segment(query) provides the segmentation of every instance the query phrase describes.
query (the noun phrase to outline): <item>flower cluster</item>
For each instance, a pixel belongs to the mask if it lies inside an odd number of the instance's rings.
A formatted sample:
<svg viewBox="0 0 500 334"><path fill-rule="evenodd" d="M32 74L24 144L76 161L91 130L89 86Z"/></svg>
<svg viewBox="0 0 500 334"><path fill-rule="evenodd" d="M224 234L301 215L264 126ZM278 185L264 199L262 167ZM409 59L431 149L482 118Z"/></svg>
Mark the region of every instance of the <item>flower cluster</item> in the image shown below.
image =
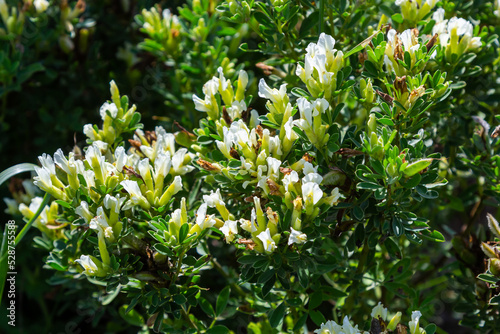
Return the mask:
<svg viewBox="0 0 500 334"><path fill-rule="evenodd" d="M319 36L318 43L310 43L306 49L305 61L303 66L299 64L297 66L296 74L306 85L309 91L313 97L320 97L320 95L329 101L334 97L334 92L339 88L341 83L337 83L337 73L344 65L344 59L343 52L335 49L335 39L331 36L323 33Z"/></svg>
<svg viewBox="0 0 500 334"><path fill-rule="evenodd" d="M330 207L336 205L341 197L339 189L335 188L329 192L324 190L323 177L307 155L293 163L286 159L299 136L297 131L301 131L316 149L324 150L329 139L328 126L323 119L325 113L330 112L330 105L325 98L319 98L311 102L305 98L297 99L296 104L300 112L300 118L294 120L293 109L285 84L278 89L269 87L265 80L261 79L258 86L259 96L266 99L267 115L262 119L253 109L248 123L244 120L247 106L244 101L244 93L249 78L245 71L239 71L236 93L231 82L223 76L222 69L219 69L219 76L213 78L204 85L204 100L193 94L193 100L198 111L207 112L209 120L214 122L214 128L208 127L195 131L200 138L208 135L215 139L215 144L222 156L215 160L211 152L202 147L196 146L199 158L197 162L200 168L215 175L221 175L234 185L239 183L242 188L248 190L254 189L259 193L246 198L255 204L248 216L242 212L239 218L227 213L225 193L218 191L204 197L204 201L208 208L217 208L221 218L222 224L213 219L207 225L218 227L224 235L227 242L243 243L249 248L262 253L271 253L277 248L284 233L288 236L288 245L305 243L308 236L302 232L321 212L321 206ZM328 88L335 92L337 73L343 65L342 53L333 49L334 41L330 35L322 34L318 42L309 44L305 72L298 71L314 97L313 91ZM283 199L283 209L291 211L291 218L286 231L280 230L282 217L270 207L263 209L261 202L272 200L273 195ZM272 125L271 129L267 128L268 124Z"/></svg>
<svg viewBox="0 0 500 334"><path fill-rule="evenodd" d="M86 124L83 132L88 136L90 144L82 155L71 151L67 157L60 148L52 156L45 154L39 157L40 167L35 167L34 184L58 200L73 203L75 216L97 234L101 260L83 254L79 262L85 269L86 273L104 277L109 271L110 261L108 247L116 242L122 234L123 218L138 208L145 210L163 210L170 202L173 196L183 188L181 176L195 169L189 164L193 157L185 148L176 149L174 135L166 132L162 127L157 127L153 132L139 130L137 114L133 105L129 110L126 97L120 97L115 83L111 82L112 102L106 102L99 110L104 123L102 129ZM52 202L50 209L46 207L34 225L52 239L65 237L59 231L69 224L57 224L56 219L60 209L56 202ZM35 197L29 207L22 203L18 209L28 220L33 216L41 202L41 197ZM123 146L116 146L116 141L121 139L122 134L135 130L134 138L130 139L131 147L127 152ZM73 222L72 229L80 225Z"/></svg>
<svg viewBox="0 0 500 334"><path fill-rule="evenodd" d="M453 63L460 58L460 56L468 51L474 51L481 47L481 37L473 37L473 25L468 21L462 18L454 17L448 20L444 19L445 13L443 9L439 8L433 15L432 19L436 22L432 31L433 35L437 36L437 40L442 47L445 48L445 56L448 61Z"/></svg>
<svg viewBox="0 0 500 334"><path fill-rule="evenodd" d="M225 78L222 67L218 67L218 71L219 77L214 76L213 78L203 85L204 99L199 98L197 95L193 94L193 102L194 100L196 110L207 113L208 119L219 120L221 115L221 101L225 105L222 109L224 125L229 125L234 120L242 117L242 113L248 109L245 100L245 93L248 82L248 74L244 71L240 71L237 83L236 93L230 80Z"/></svg>
<svg viewBox="0 0 500 334"><path fill-rule="evenodd" d="M420 319L422 315L419 311L413 311L411 317L411 321L408 322L409 331L407 331L408 328L400 323L402 314L399 312L391 318L388 315L388 310L379 302L373 309L370 315L372 319L371 324L371 331L367 331L359 330L357 325L353 326L347 315L343 319L342 324L338 324L334 321L330 320L322 324L320 328L314 331L314 333L321 334L365 334L377 332L377 333L386 334L396 331L396 333L425 334L425 330L419 326Z"/></svg>
<svg viewBox="0 0 500 334"><path fill-rule="evenodd" d="M164 51L171 57L177 56L180 52L181 31L182 29L180 22L177 16L172 14L169 9L166 9L160 14L157 9L153 7L150 10L142 9L142 17L139 22L142 26L141 31L149 35L151 39L146 39L145 44L148 44L148 41L154 41L161 42Z"/></svg>

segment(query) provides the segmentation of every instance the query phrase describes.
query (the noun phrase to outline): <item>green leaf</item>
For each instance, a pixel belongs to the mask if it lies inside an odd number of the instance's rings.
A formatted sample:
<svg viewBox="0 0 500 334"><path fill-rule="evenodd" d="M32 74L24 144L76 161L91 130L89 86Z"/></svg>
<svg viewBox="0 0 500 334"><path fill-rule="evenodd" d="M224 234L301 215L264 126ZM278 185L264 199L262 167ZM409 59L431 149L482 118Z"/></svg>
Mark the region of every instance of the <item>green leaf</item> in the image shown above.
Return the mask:
<svg viewBox="0 0 500 334"><path fill-rule="evenodd" d="M316 308L321 305L321 304L323 301L323 293L319 291L316 291L310 295L310 297L308 307L311 310Z"/></svg>
<svg viewBox="0 0 500 334"><path fill-rule="evenodd" d="M175 255L173 251L165 245L161 244L162 243L158 243L153 246L155 250L159 252L160 254L165 255L171 257L172 257Z"/></svg>
<svg viewBox="0 0 500 334"><path fill-rule="evenodd" d="M270 279L275 275L275 270L273 269L271 269L261 274L258 280L258 283L264 283L268 281Z"/></svg>
<svg viewBox="0 0 500 334"><path fill-rule="evenodd" d="M357 45L352 49L345 53L343 57L345 59L353 54L358 52L364 49L379 32L378 30L377 30L369 37Z"/></svg>
<svg viewBox="0 0 500 334"><path fill-rule="evenodd" d="M185 239L189 231L189 223L188 225L187 223L182 225L179 231L179 243L182 244L182 243Z"/></svg>
<svg viewBox="0 0 500 334"><path fill-rule="evenodd" d="M25 172L31 172L35 170L36 165L31 163L21 163L8 168L2 172L0 174L0 185L2 184L10 178L18 174Z"/></svg>
<svg viewBox="0 0 500 334"><path fill-rule="evenodd" d="M304 19L301 25L300 30L299 32L301 37L304 37L308 35L311 31L310 31L313 27L319 20L319 11L313 11L309 16Z"/></svg>
<svg viewBox="0 0 500 334"><path fill-rule="evenodd" d="M489 300L489 304L494 305L498 305L500 302L500 294L498 295L497 295L493 297Z"/></svg>
<svg viewBox="0 0 500 334"><path fill-rule="evenodd" d="M496 284L500 279L496 278L494 275L488 274L479 274L477 277L477 278L489 283Z"/></svg>
<svg viewBox="0 0 500 334"><path fill-rule="evenodd" d="M269 322L271 326L271 327L275 328L279 326L282 322L285 314L286 309L286 305L283 301L276 309L272 310L269 316Z"/></svg>
<svg viewBox="0 0 500 334"><path fill-rule="evenodd" d="M386 282L388 283L384 283L384 285L389 291L402 298L414 298L416 295L415 291L406 284L400 283L390 282Z"/></svg>
<svg viewBox="0 0 500 334"><path fill-rule="evenodd" d="M437 326L434 324L430 324L425 327L425 333L428 334L434 334L436 332Z"/></svg>
<svg viewBox="0 0 500 334"><path fill-rule="evenodd" d="M419 185L422 178L420 174L419 175L418 173L414 175L407 180L406 181L402 180L401 179L401 183L406 189L410 189L414 188Z"/></svg>
<svg viewBox="0 0 500 334"><path fill-rule="evenodd" d="M199 299L199 303L203 311L209 316L213 318L217 317L216 316L215 312L211 304L203 297Z"/></svg>
<svg viewBox="0 0 500 334"><path fill-rule="evenodd" d="M225 334L230 333L229 329L226 327L222 325L217 325L209 329L204 333L208 334Z"/></svg>
<svg viewBox="0 0 500 334"><path fill-rule="evenodd" d="M133 309L127 311L128 307L128 305L122 305L119 309L119 313L122 318L128 323L134 326L138 326L141 327L145 324L144 319L140 313Z"/></svg>
<svg viewBox="0 0 500 334"><path fill-rule="evenodd" d="M399 247L391 238L387 238L384 242L384 244L389 254L394 257L401 259L401 251Z"/></svg>
<svg viewBox="0 0 500 334"><path fill-rule="evenodd" d="M382 124L390 126L394 126L395 125L393 121L391 119L387 118L381 118L377 119L378 122Z"/></svg>
<svg viewBox="0 0 500 334"><path fill-rule="evenodd" d="M68 203L64 201L60 200L56 200L55 202L59 205L66 208L71 209L72 209L72 206Z"/></svg>
<svg viewBox="0 0 500 334"><path fill-rule="evenodd" d="M326 320L322 313L316 310L313 310L309 312L309 315L311 319L317 326L322 326L320 325L326 322Z"/></svg>
<svg viewBox="0 0 500 334"><path fill-rule="evenodd" d="M263 257L258 255L246 255L241 257L237 260L237 261L242 264L252 264L262 259L263 259Z"/></svg>
<svg viewBox="0 0 500 334"><path fill-rule="evenodd" d="M296 332L297 332L302 329L307 320L308 315L309 314L305 313L298 319L293 328L293 331Z"/></svg>
<svg viewBox="0 0 500 334"><path fill-rule="evenodd" d="M432 163L433 159L429 158L425 159L422 159L418 161L412 163L407 166L403 172L405 175L409 177L414 175L418 173L426 168Z"/></svg>
<svg viewBox="0 0 500 334"><path fill-rule="evenodd" d="M361 182L357 184L357 188L359 189L376 190L383 188L381 185L373 183L367 182Z"/></svg>
<svg viewBox="0 0 500 334"><path fill-rule="evenodd" d="M401 221L399 218L395 217L392 222L392 226L393 232L396 237L400 237L404 232L404 229Z"/></svg>
<svg viewBox="0 0 500 334"><path fill-rule="evenodd" d="M369 75L373 77L377 77L378 75L378 71L376 67L371 61L367 60L364 62L364 66L366 70L369 74Z"/></svg>
<svg viewBox="0 0 500 334"><path fill-rule="evenodd" d="M435 231L424 230L420 232L421 236L426 239L438 242L444 242L445 240L444 236L438 231L434 230Z"/></svg>
<svg viewBox="0 0 500 334"><path fill-rule="evenodd" d="M178 304L181 305L185 303L186 303L187 299L184 295L180 294L178 294L173 296L173 301Z"/></svg>
<svg viewBox="0 0 500 334"><path fill-rule="evenodd" d="M216 316L220 316L225 309L227 305L230 294L230 286L226 286L220 293L217 299L216 304Z"/></svg>
<svg viewBox="0 0 500 334"><path fill-rule="evenodd" d="M396 13L391 16L392 21L393 21L399 24L403 23L403 18L401 14L400 13Z"/></svg>
<svg viewBox="0 0 500 334"><path fill-rule="evenodd" d="M311 98L309 97L311 97L309 93L303 89L298 87L294 87L293 89L292 87L291 93L297 97Z"/></svg>

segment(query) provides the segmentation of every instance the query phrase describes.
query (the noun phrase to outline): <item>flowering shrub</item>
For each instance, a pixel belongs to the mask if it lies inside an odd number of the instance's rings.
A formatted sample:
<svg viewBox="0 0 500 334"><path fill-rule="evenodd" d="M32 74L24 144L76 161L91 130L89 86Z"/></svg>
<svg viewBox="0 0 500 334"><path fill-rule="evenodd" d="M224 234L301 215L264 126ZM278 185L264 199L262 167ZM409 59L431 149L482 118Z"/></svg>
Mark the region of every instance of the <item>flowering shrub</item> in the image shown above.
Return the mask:
<svg viewBox="0 0 500 334"><path fill-rule="evenodd" d="M39 156L39 165L14 166L0 175L0 181L21 171L34 170L33 184L45 194L42 199L29 181L23 182L26 191L6 200L11 214L21 213L27 223L16 239L18 243L31 225L40 230L33 243L47 252L46 267L55 270L52 282L75 290L75 280L94 292L89 298L110 308L110 324L121 318L132 331L178 333L394 333L429 334L455 330L455 323L492 333L497 329L499 258L495 240L490 242L478 219L499 205L498 88L488 86L498 79L498 44L494 26L476 24L479 19L493 23L499 18L470 9L474 21L461 17L465 9L449 2L411 1L351 3L335 0L318 2L194 1L179 8L180 17L169 10L145 9L135 18L146 38L138 47L172 66L178 84L166 98L169 104L178 102L177 111L185 111L187 128L174 121L177 132L160 125L146 131L138 112L127 96L121 96L114 80L110 85L111 99L100 107L101 123L83 125L86 146ZM493 214L486 216L493 235L500 239L500 228ZM439 295L448 297L442 311L437 311ZM248 62L264 72L265 78L251 70ZM450 304L460 314L451 315ZM230 61L229 52L240 56Z"/></svg>

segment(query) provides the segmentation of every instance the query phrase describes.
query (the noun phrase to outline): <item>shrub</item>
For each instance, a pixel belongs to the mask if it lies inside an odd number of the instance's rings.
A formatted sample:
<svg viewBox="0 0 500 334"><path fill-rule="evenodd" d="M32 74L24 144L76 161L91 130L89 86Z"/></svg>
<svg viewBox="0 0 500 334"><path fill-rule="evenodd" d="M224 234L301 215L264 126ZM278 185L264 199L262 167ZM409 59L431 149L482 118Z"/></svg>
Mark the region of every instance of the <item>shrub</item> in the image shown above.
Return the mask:
<svg viewBox="0 0 500 334"><path fill-rule="evenodd" d="M155 60L166 64L169 82L155 88L175 111L161 120L166 124L145 130L138 110L111 80L111 97L99 110L102 123L85 125L86 146L39 156L39 166L23 164L4 171L0 181L19 172L34 170L33 184L46 194L38 197L30 182L8 202L10 214L20 211L27 223L14 242L18 243L32 225L40 231L33 244L46 251L45 266L54 270L51 283L64 285L67 290L89 289L88 303L107 305L107 323L109 328L173 333L286 332L347 333L431 333L457 330L456 323L485 332L495 332L498 327L498 251L499 225L494 215L500 198L499 177L498 72L497 12L481 1L458 3L431 1L335 1L218 1L197 0L178 8L179 16L156 7L142 10L135 20L147 38L137 46ZM491 238L480 222L487 212ZM2 250L8 251L6 231ZM180 114L185 126L173 120ZM8 269L5 256L1 265Z"/></svg>

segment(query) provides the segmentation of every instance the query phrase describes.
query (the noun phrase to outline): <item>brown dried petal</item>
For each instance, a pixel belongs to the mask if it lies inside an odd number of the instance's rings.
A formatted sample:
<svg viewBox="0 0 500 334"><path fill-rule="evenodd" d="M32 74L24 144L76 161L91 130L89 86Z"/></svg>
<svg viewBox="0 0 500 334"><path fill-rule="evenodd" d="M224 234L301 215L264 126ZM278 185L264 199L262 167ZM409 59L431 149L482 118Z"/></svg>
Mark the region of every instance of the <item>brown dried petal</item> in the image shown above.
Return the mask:
<svg viewBox="0 0 500 334"><path fill-rule="evenodd" d="M196 161L199 166L205 170L210 171L220 171L220 168L217 166L207 161L202 159L199 159Z"/></svg>
<svg viewBox="0 0 500 334"><path fill-rule="evenodd" d="M232 122L232 120L229 115L227 111L226 106L223 106L222 110L222 114L223 118L227 125L230 125Z"/></svg>
<svg viewBox="0 0 500 334"><path fill-rule="evenodd" d="M230 153L231 157L232 157L237 160L240 160L240 156L238 152L232 147L231 146Z"/></svg>

